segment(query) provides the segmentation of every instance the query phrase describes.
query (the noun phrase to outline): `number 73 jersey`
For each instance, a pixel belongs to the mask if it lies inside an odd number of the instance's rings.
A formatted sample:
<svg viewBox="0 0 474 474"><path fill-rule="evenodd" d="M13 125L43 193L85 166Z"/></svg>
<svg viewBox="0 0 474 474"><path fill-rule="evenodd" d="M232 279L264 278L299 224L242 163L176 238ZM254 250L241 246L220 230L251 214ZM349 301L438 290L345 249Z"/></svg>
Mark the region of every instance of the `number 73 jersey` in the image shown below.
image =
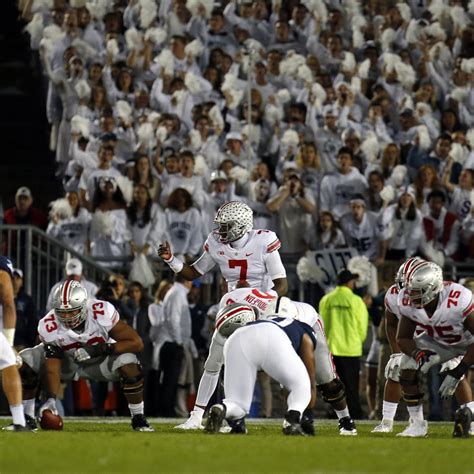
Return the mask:
<svg viewBox="0 0 474 474"><path fill-rule="evenodd" d="M444 282L444 287L440 294L437 309L431 317L427 314L425 310L417 308L411 305L405 289L400 291L398 296L397 305L401 315L408 318L417 324L430 337L431 337L439 343L448 346L465 346L474 343L474 336L464 328L464 321L466 317L474 311L474 305L472 292L463 286L459 284L451 282Z"/></svg>
<svg viewBox="0 0 474 474"><path fill-rule="evenodd" d="M58 319L53 310L40 320L38 326L38 331L40 339L43 343L58 346L65 350L73 350L86 345L92 345L105 342L110 343L116 342L109 335L109 333L119 320L119 315L114 306L109 302L92 299L87 301L87 317L82 332L77 332L63 326Z"/></svg>

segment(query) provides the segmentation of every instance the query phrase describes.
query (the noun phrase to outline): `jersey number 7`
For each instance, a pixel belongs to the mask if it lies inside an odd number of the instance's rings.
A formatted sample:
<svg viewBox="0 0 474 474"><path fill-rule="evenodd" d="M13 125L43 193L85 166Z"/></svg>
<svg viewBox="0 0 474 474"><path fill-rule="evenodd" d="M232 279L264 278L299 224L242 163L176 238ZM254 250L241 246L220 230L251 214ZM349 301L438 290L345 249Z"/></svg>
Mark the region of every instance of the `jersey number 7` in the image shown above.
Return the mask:
<svg viewBox="0 0 474 474"><path fill-rule="evenodd" d="M239 280L246 280L247 278L247 274L248 264L247 260L243 259L239 260L229 260L229 268L233 269L234 268L240 267L240 273Z"/></svg>

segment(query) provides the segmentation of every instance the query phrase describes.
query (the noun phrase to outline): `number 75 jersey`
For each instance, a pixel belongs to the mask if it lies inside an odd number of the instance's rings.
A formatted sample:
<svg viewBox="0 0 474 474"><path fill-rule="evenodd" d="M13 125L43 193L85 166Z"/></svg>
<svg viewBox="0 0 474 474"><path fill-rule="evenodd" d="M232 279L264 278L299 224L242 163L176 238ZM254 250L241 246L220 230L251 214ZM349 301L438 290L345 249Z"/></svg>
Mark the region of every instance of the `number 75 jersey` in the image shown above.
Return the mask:
<svg viewBox="0 0 474 474"><path fill-rule="evenodd" d="M474 311L474 305L472 292L463 286L459 284L451 282L444 282L444 287L440 294L437 309L431 317L427 314L425 310L417 308L411 305L405 289L399 292L397 303L401 315L408 318L417 324L430 337L431 337L439 343L446 346L465 346L474 343L474 336L464 328L464 321L466 317Z"/></svg>
<svg viewBox="0 0 474 474"><path fill-rule="evenodd" d="M38 326L38 331L40 339L43 343L58 346L67 351L76 349L86 345L92 345L106 342L111 343L116 342L109 335L109 333L119 320L119 315L115 308L110 302L92 299L87 301L87 317L85 322L84 329L80 332L76 332L63 326L58 319L53 310L40 320Z"/></svg>

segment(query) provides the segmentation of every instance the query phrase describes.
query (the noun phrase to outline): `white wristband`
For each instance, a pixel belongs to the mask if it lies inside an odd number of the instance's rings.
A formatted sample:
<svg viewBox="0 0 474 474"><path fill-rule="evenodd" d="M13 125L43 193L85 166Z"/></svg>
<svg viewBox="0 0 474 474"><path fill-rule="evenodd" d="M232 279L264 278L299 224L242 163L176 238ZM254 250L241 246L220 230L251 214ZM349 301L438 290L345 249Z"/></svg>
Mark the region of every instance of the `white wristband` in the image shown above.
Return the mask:
<svg viewBox="0 0 474 474"><path fill-rule="evenodd" d="M3 333L11 347L12 346L14 345L15 328L3 328Z"/></svg>
<svg viewBox="0 0 474 474"><path fill-rule="evenodd" d="M184 266L184 264L181 260L177 258L173 255L171 259L167 261L168 260L164 260L165 262L166 263L167 263L174 273L180 273Z"/></svg>

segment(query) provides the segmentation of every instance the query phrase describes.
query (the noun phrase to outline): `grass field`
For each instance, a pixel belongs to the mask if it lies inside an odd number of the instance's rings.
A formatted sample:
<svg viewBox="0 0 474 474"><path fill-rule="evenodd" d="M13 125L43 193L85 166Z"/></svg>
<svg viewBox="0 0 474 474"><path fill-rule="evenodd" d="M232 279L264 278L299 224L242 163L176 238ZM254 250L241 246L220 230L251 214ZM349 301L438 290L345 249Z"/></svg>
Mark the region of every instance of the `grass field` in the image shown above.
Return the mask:
<svg viewBox="0 0 474 474"><path fill-rule="evenodd" d="M20 472L51 473L128 472L132 473L149 472L161 473L170 472L218 472L247 473L254 472L361 473L365 472L410 473L474 473L474 439L452 439L452 423L434 423L430 425L429 437L424 439L403 439L390 435L370 435L374 423L358 423L359 437L340 437L334 421L317 421L317 435L313 437L286 437L281 434L279 423L248 423L249 432L248 436L210 435L199 432L177 432L173 429L174 423L154 421L155 433L134 433L129 427L128 420L116 420L112 423L96 421L87 422L66 419L64 430L60 432L18 433L0 432L0 473ZM397 424L395 432L401 431L405 424ZM0 425L7 424L6 420L1 420Z"/></svg>

